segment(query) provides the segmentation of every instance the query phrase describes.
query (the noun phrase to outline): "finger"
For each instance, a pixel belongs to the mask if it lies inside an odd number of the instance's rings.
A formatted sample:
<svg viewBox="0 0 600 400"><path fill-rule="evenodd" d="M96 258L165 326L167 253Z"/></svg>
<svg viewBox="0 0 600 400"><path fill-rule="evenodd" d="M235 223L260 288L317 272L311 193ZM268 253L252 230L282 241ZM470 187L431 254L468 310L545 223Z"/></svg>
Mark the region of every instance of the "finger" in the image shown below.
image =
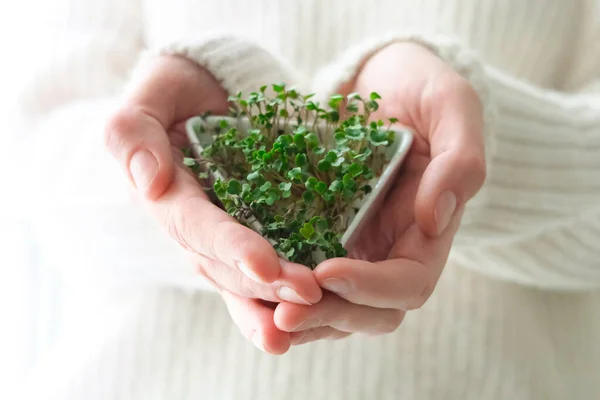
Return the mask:
<svg viewBox="0 0 600 400"><path fill-rule="evenodd" d="M432 290L433 281L432 274L424 264L407 259L396 259L373 263L357 260L341 258L329 260L317 267L316 276L318 281L322 287L353 303L378 308L391 308L407 311L421 306Z"/></svg>
<svg viewBox="0 0 600 400"><path fill-rule="evenodd" d="M166 132L175 123L207 111L222 113L227 111L226 93L211 75L190 61L177 57L160 57L147 63L144 68L140 68L126 98L123 108L110 119L105 129L105 138L106 146L125 170L139 192L151 199L157 199L172 182L174 168L170 142Z"/></svg>
<svg viewBox="0 0 600 400"><path fill-rule="evenodd" d="M485 180L486 170L483 129L482 106L476 93L467 81L455 74L444 74L438 78L432 78L425 90L425 107L424 118L428 120L427 125L431 160L422 177L415 201L415 218L425 233L431 236L438 236L447 228L454 213L478 192Z"/></svg>
<svg viewBox="0 0 600 400"><path fill-rule="evenodd" d="M249 298L256 298L272 302L287 302L308 305L318 303L322 296L322 292L311 271L307 267L280 259L281 273L276 281L271 283L263 283L250 279L238 271L206 257L196 256L198 270L205 277L214 284L237 295Z"/></svg>
<svg viewBox="0 0 600 400"><path fill-rule="evenodd" d="M259 300L241 297L222 289L221 294L226 304L230 314L243 336L249 340L258 348L269 353L278 355L283 354L290 348L290 334L277 329L273 321L273 309L263 302Z"/></svg>
<svg viewBox="0 0 600 400"><path fill-rule="evenodd" d="M158 200L146 202L151 211L155 213L172 237L176 240L186 249L194 253L213 259L238 270L251 279L260 282L273 282L278 279L281 269L278 256L270 243L256 232L242 225L215 205L211 203L193 176L189 174L181 167L176 167L174 181Z"/></svg>
<svg viewBox="0 0 600 400"><path fill-rule="evenodd" d="M287 303L282 303L277 306L274 317L276 326L282 331L297 332L327 326L343 332L357 332L373 334L380 334L393 332L400 324L404 317L404 312L399 310L369 307L352 303L332 293L326 293L318 304L311 306L303 306Z"/></svg>
<svg viewBox="0 0 600 400"><path fill-rule="evenodd" d="M300 332L293 332L291 335L291 344L296 346L319 340L336 340L344 338L352 334L351 333L338 330L337 329L325 326L304 331Z"/></svg>
<svg viewBox="0 0 600 400"><path fill-rule="evenodd" d="M151 199L158 198L170 184L173 178L174 166L170 142L163 126L155 119L139 109L128 108L121 111L111 119L105 129L105 139L107 148L120 163L135 187L144 196Z"/></svg>
<svg viewBox="0 0 600 400"><path fill-rule="evenodd" d="M353 303L380 308L389 308L405 310L420 308L432 293L445 265L455 232L458 228L462 214L460 211L451 221L450 228L439 238L427 238L416 224L408 228L402 240L397 242L392 248L386 261L372 263L364 261L344 258L336 258L327 260L316 267L314 274L321 287L328 290Z"/></svg>

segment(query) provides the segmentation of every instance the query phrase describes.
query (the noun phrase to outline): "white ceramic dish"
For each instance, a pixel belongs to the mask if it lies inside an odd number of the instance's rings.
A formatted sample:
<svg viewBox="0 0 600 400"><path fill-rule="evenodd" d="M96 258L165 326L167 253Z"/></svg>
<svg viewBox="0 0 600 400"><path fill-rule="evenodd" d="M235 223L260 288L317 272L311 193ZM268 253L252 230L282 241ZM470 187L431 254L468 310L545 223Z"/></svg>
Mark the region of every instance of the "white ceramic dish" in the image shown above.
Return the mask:
<svg viewBox="0 0 600 400"><path fill-rule="evenodd" d="M414 134L410 129L402 127L394 129L396 133L395 139L392 145L386 148L386 157L389 161L379 177L374 177L369 183L373 189L371 193L349 207L349 213L350 222L341 240L342 245L349 250L352 246L364 224L377 212L395 179L412 143ZM192 150L195 157L200 158L203 149L212 143L214 132L220 121L226 120L231 127L236 127L239 132L244 132L250 127L247 119L236 119L228 117L211 116L206 118L196 117L189 119L186 124L187 135L192 145ZM226 179L224 171L216 171L212 173L214 178ZM260 223L255 222L250 224L253 229L259 231L261 227ZM320 261L324 258L322 254L315 254L315 260ZM360 210L354 215L353 209Z"/></svg>

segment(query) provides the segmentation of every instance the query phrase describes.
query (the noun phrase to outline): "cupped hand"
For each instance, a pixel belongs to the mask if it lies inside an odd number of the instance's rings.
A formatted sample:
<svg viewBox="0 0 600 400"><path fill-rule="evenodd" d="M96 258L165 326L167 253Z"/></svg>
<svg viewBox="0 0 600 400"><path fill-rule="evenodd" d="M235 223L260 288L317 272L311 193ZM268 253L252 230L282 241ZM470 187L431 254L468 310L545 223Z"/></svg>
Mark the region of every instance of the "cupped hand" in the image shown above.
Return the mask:
<svg viewBox="0 0 600 400"><path fill-rule="evenodd" d="M241 225L210 201L196 179L182 163L183 157L180 149L186 145L185 120L208 111L221 116L227 113L227 94L211 74L189 60L173 56L153 58L137 75L126 94L122 107L109 121L106 127L106 146L124 169L140 198L177 242L189 252L198 271L217 288L225 300L232 316L244 335L259 347L275 354L284 353L290 347L290 334L276 329L273 320L273 308L268 303L284 301L301 304L313 304L321 300L322 292L310 270L303 266L282 261L269 243L257 233Z"/></svg>
<svg viewBox="0 0 600 400"><path fill-rule="evenodd" d="M364 64L355 81L342 88L342 93L357 92L364 96L375 90L382 98L376 118L396 117L404 125L413 128L416 133L414 144L406 158L402 170L379 212L363 230L347 258L330 259L319 265L314 273L321 286L328 291L319 303L311 306L282 303L276 308L275 319L277 327L292 334L292 344L301 344L312 340L341 338L355 332L379 334L395 331L407 311L420 308L431 295L444 267L466 203L480 190L486 175L484 147L482 105L477 94L468 82L428 49L413 43L395 43L379 51Z"/></svg>

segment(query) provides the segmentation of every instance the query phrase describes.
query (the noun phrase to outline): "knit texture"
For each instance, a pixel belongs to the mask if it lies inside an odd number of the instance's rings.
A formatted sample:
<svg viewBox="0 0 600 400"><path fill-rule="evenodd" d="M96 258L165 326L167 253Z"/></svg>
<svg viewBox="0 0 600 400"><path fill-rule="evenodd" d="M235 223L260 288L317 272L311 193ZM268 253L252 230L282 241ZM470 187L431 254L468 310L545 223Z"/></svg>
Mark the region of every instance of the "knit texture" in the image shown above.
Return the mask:
<svg viewBox="0 0 600 400"><path fill-rule="evenodd" d="M35 161L35 188L46 195L33 212L41 249L68 285L74 310L55 350L39 367L27 388L36 392L31 398L91 400L98 399L449 399L586 400L600 397L598 370L600 366L600 246L600 53L596 51L600 36L600 0L526 2L519 0L466 2L458 0L348 0L162 1L155 0L107 2L61 0L56 7L70 17L59 20L60 34L49 28L48 42L61 42L63 51L43 62L31 84L20 102L24 118L39 117L31 159ZM118 101L109 95L120 88L140 57L173 54L191 58L211 71L229 92L250 91L267 82L289 81L327 94L353 75L363 58L394 40L415 40L431 49L472 83L485 103L490 172L481 197L470 206L445 271L431 299L422 309L409 313L398 332L380 337L355 336L344 340L303 345L278 358L263 354L240 336L217 295L202 290L183 254L128 198L123 175L102 152L101 123Z"/></svg>

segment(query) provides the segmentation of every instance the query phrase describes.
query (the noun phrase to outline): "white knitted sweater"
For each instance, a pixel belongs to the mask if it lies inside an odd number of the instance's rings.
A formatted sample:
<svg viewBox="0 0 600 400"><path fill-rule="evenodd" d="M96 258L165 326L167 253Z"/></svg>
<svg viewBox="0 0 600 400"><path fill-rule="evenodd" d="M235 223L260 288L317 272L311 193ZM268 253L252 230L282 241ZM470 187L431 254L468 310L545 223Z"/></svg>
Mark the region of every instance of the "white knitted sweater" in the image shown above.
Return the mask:
<svg viewBox="0 0 600 400"><path fill-rule="evenodd" d="M19 101L19 112L33 122L35 190L44 194L44 205L36 204L34 220L40 246L64 279L77 306L67 317L62 341L40 366L31 385L46 399L483 399L600 399L600 33L600 1L596 0L478 0L216 0L81 0L59 0L45 16L47 33L34 52L39 70ZM229 91L250 91L264 83L286 81L326 94L353 75L359 62L388 41L413 39L431 48L473 83L485 103L490 175L481 195L468 209L446 269L432 299L420 310L410 313L396 333L376 338L358 336L336 342L322 342L301 346L280 357L263 354L240 337L219 298L205 288L181 252L128 197L122 173L102 151L101 128L144 48L187 56L211 70Z"/></svg>

